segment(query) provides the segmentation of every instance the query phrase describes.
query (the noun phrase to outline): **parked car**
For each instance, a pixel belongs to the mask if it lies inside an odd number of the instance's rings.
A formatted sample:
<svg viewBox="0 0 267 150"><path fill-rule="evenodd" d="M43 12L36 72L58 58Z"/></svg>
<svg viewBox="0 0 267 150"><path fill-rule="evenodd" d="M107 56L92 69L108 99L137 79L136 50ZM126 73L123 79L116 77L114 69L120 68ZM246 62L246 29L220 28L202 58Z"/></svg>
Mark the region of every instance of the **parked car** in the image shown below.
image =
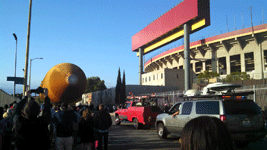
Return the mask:
<svg viewBox="0 0 267 150"><path fill-rule="evenodd" d="M156 125L157 133L160 138L167 138L167 134L177 134L179 137L183 129L183 128L188 121L194 118L201 116L210 116L220 118L220 120L224 122L228 129L236 145L240 147L244 147L248 145L252 141L256 141L261 139L265 137L267 133L266 134L265 121L264 116L258 105L252 100L243 100L245 96L221 96L221 98L204 98L195 100L191 100L177 103L166 113L159 114L156 119ZM179 110L179 114L174 117L171 116Z"/></svg>
<svg viewBox="0 0 267 150"><path fill-rule="evenodd" d="M127 101L122 107L115 111L115 124L120 126L121 122L133 122L134 128L139 129L143 127L149 128L153 125L155 125L156 118L158 114L163 112L158 105L158 98L160 97L154 96L133 96L131 99L129 96L130 101Z"/></svg>

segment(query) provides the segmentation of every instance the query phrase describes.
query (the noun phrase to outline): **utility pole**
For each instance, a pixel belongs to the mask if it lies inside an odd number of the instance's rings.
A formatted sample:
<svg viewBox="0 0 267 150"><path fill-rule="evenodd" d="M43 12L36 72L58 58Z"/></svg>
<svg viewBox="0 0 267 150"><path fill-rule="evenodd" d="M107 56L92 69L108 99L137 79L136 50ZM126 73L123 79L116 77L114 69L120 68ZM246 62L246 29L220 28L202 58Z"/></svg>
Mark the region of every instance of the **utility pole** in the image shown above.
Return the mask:
<svg viewBox="0 0 267 150"><path fill-rule="evenodd" d="M252 14L252 7L250 7L250 11L251 19L251 23L252 33L253 38L254 36L254 31L253 27Z"/></svg>
<svg viewBox="0 0 267 150"><path fill-rule="evenodd" d="M29 5L29 10L28 25L27 39L26 50L25 63L24 78L23 94L23 96L25 96L25 92L27 87L27 81L28 65L29 49L30 37L30 33L31 17L31 12L32 4L32 0L30 0Z"/></svg>
<svg viewBox="0 0 267 150"><path fill-rule="evenodd" d="M14 77L16 77L16 71L17 57L17 37L15 33L13 33L13 35L16 41L16 45L15 56L15 68ZM14 88L13 93L13 97L15 97L16 85L16 81L14 81Z"/></svg>
<svg viewBox="0 0 267 150"><path fill-rule="evenodd" d="M185 24L184 25L184 56L185 60L184 64L185 68L184 69L185 73L184 71L185 85L185 91L189 90L191 88L190 85L190 78L191 80L190 75L191 71L190 68L191 70L190 63L190 31L189 24L187 23Z"/></svg>

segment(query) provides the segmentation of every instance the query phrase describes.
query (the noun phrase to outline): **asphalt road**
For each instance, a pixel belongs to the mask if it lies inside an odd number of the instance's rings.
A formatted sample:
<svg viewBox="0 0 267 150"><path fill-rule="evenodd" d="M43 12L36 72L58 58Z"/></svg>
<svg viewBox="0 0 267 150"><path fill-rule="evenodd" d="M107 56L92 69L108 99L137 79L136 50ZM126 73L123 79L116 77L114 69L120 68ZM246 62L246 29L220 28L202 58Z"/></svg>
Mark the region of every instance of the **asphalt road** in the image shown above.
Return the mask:
<svg viewBox="0 0 267 150"><path fill-rule="evenodd" d="M109 149L112 150L146 150L150 149L157 150L164 150L177 149L180 147L179 142L178 144L179 138L177 137L170 137L167 139L161 139L157 136L155 128L147 129L140 129L138 130L134 129L132 124L130 123L123 123L119 126L113 125L110 130L109 139Z"/></svg>
<svg viewBox="0 0 267 150"><path fill-rule="evenodd" d="M131 123L122 123L122 124L118 126L113 123L112 127L110 128L108 149L111 150L165 150L180 150L179 137L168 135L168 139L160 139L157 135L155 127L153 127L150 129L139 129L137 130L133 128L133 124ZM267 150L267 135L262 141L252 142L250 143L248 147L244 148L237 148L237 150ZM114 113L111 113L111 115L114 122ZM81 149L80 145L78 145L77 150Z"/></svg>
<svg viewBox="0 0 267 150"><path fill-rule="evenodd" d="M179 141L179 137L177 137L169 135L167 139L160 139L157 135L155 127L153 127L150 129L141 129L137 130L133 128L133 124L131 123L123 123L119 126L113 124L110 130L109 135L109 150L145 150L149 149L158 150L162 150L179 149L180 146ZM267 135L262 141L252 142L250 143L248 147L244 148L237 148L237 150L266 150L267 148ZM114 121L114 114L110 113L113 119Z"/></svg>

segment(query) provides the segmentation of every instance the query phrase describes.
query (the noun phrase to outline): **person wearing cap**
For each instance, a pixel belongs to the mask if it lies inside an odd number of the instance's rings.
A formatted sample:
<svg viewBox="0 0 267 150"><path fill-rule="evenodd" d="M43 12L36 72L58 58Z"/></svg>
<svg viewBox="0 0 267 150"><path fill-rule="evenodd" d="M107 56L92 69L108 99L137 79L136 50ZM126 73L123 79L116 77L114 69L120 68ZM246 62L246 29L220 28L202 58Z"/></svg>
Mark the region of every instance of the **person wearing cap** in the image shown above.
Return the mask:
<svg viewBox="0 0 267 150"><path fill-rule="evenodd" d="M40 112L40 107L38 103L32 98L29 97L31 97L31 91L29 90L25 92L25 97L19 102L15 108L13 122L14 122L13 131L15 134L15 145L17 150L32 149L47 150L50 146L48 134L48 124L49 124L51 120L50 103L50 99L48 96L48 90L44 87L43 92L43 93L45 97L45 101L44 108L42 116L38 117L38 115ZM31 99L29 101L28 98L30 98Z"/></svg>
<svg viewBox="0 0 267 150"><path fill-rule="evenodd" d="M58 150L72 150L73 142L73 126L76 122L77 124L77 115L68 109L68 103L65 102L60 105L60 110L53 115L52 122L54 123L56 130L56 146Z"/></svg>

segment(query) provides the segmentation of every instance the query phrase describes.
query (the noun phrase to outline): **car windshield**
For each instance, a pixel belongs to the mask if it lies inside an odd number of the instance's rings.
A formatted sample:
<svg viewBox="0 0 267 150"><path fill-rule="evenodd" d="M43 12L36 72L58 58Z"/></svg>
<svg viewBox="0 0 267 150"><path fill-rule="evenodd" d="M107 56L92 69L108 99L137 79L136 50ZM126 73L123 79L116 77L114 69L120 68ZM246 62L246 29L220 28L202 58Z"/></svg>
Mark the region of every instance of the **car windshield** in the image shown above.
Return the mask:
<svg viewBox="0 0 267 150"><path fill-rule="evenodd" d="M259 108L258 105L251 100L237 101L230 100L228 101L224 101L223 103L225 107L224 106L225 110L225 114L228 115L240 114L249 115L257 115L261 113Z"/></svg>

